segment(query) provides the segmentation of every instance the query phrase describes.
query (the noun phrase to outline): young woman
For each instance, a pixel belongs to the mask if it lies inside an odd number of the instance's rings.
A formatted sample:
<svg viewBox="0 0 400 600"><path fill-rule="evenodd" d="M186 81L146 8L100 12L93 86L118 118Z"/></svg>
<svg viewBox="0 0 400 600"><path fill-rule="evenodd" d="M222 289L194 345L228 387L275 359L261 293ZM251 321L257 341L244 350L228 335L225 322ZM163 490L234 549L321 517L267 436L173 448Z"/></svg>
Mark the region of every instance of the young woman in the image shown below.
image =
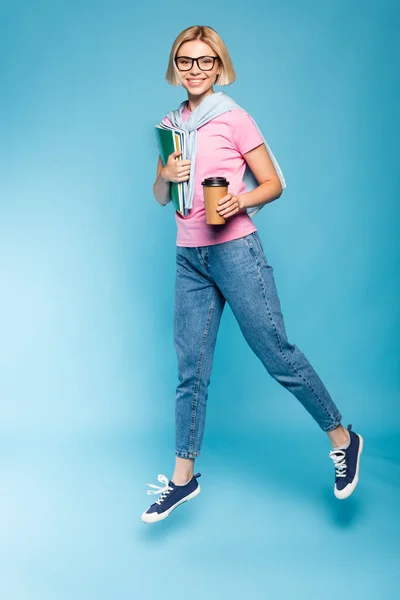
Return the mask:
<svg viewBox="0 0 400 600"><path fill-rule="evenodd" d="M348 498L358 483L359 462L363 444L362 436L341 425L341 414L315 371L299 348L288 341L271 265L265 256L262 243L252 218L264 205L280 197L285 183L279 166L252 117L223 92L214 93L213 84L228 85L235 80L235 72L225 44L215 30L206 26L192 26L180 33L172 46L167 74L168 83L183 86L189 99L163 119L164 123L186 129L191 142L190 160L177 160L178 152L171 153L165 166L159 157L156 180L153 189L156 200L163 206L168 205L170 183L187 181L194 204L186 217L175 211L177 225L174 339L178 362L179 382L176 391L176 459L174 472L170 481L164 474L157 477L162 486L150 484L148 493L159 494L158 499L142 515L142 521L149 523L164 519L180 504L196 496L200 491L198 480L200 473L194 474L194 462L200 451L204 431L206 407L217 333L224 305L228 302L248 343L270 374L296 397L328 436L334 448L329 453L335 465L334 495L340 499ZM226 220L224 225L207 225L201 181L212 176L227 177L230 192L220 201L218 212ZM246 191L245 170L250 169L258 184L250 191Z"/></svg>

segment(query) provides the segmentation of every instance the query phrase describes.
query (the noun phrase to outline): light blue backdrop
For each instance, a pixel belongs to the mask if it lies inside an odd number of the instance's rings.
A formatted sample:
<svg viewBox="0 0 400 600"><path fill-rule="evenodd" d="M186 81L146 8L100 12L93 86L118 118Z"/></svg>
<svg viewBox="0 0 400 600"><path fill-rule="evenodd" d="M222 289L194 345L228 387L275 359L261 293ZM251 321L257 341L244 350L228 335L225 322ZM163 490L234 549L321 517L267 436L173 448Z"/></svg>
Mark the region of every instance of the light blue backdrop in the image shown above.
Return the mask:
<svg viewBox="0 0 400 600"><path fill-rule="evenodd" d="M277 598L332 599L345 592L357 599L396 598L394 570L399 567L397 506L399 501L399 351L398 60L397 24L400 10L395 2L228 2L186 3L70 0L13 2L0 0L0 458L1 462L0 515L0 594L8 600L42 600L175 597L206 598ZM203 493L160 525L148 528L138 519L153 497L146 496L144 482L155 482L158 473L172 474L174 443L174 395L177 377L172 328L176 228L172 206L160 207L151 194L158 159L152 127L186 97L182 89L169 86L164 78L171 45L179 31L195 23L213 26L228 45L238 80L224 89L254 117L277 157L288 183L282 196L254 217L269 261L273 266L289 339L308 356L345 416L366 439L360 487L344 504L333 499L333 474L327 439L293 396L271 379L246 344L228 306L223 315L214 362L203 451L197 462Z"/></svg>

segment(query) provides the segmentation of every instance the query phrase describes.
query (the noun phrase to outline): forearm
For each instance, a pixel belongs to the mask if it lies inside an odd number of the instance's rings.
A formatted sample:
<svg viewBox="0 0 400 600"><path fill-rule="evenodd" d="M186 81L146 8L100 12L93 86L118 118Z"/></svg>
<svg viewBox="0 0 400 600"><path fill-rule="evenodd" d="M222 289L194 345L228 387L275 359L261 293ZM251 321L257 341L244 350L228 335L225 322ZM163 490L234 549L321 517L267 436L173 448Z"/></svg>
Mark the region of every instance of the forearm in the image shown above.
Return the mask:
<svg viewBox="0 0 400 600"><path fill-rule="evenodd" d="M170 195L170 182L164 179L162 175L162 170L158 176L153 186L153 193L155 198L160 205L164 206L168 204L171 200Z"/></svg>
<svg viewBox="0 0 400 600"><path fill-rule="evenodd" d="M259 206L271 202L276 199L279 198L283 190L281 185L279 179L273 179L263 183L253 190L239 195L238 196L240 204L240 208L245 209Z"/></svg>

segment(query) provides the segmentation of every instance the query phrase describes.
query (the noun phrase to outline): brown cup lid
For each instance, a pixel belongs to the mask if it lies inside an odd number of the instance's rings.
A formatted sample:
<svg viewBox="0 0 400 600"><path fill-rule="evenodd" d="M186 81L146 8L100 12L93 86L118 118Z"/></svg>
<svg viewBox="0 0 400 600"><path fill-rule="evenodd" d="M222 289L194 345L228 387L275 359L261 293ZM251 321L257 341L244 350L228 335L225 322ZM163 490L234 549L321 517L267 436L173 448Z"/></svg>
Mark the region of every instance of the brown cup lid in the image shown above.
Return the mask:
<svg viewBox="0 0 400 600"><path fill-rule="evenodd" d="M226 179L225 177L211 177L204 179L204 180L201 184L201 185L213 187L224 187L229 185L229 183Z"/></svg>

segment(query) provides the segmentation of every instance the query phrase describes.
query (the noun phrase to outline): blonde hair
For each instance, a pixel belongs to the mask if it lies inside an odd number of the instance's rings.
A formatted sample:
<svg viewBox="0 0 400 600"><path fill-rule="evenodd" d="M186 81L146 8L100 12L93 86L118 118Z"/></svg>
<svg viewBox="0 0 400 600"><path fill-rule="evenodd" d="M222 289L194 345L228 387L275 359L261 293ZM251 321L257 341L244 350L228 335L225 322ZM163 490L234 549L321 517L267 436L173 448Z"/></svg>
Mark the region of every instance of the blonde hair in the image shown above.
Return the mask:
<svg viewBox="0 0 400 600"><path fill-rule="evenodd" d="M222 86L229 85L235 81L236 76L232 62L225 44L217 32L209 26L192 26L182 31L177 37L174 42L171 49L166 76L167 81L172 85L177 86L181 84L179 73L175 63L175 58L181 45L186 42L195 40L199 40L208 44L218 56L220 67L220 73L217 77L215 84Z"/></svg>

